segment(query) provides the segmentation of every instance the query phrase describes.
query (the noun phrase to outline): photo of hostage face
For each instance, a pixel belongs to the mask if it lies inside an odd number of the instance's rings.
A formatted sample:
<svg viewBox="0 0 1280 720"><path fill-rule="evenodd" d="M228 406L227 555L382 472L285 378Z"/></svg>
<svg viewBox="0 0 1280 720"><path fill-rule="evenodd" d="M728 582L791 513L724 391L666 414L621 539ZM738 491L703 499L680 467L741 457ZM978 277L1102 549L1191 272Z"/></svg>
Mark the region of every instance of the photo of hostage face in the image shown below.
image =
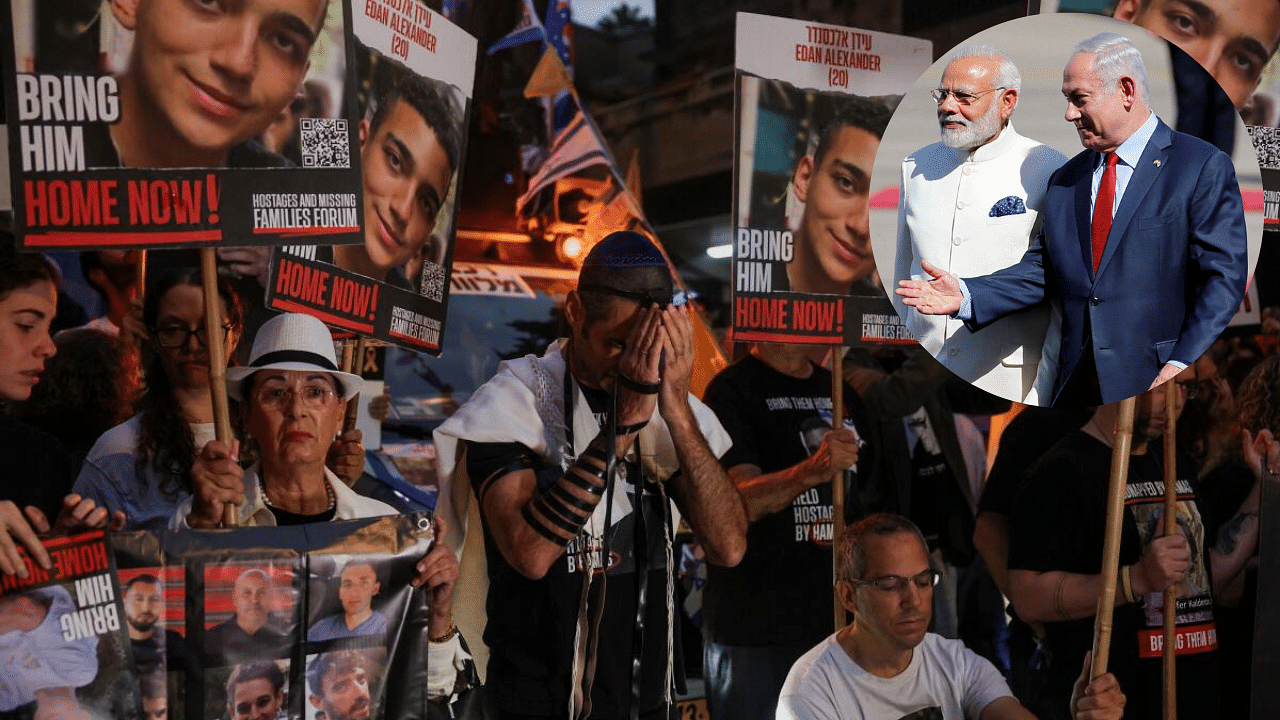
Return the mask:
<svg viewBox="0 0 1280 720"><path fill-rule="evenodd" d="M395 85L374 103L373 115L359 124L365 224L363 244L334 246L334 263L340 267L373 278L417 290L405 277L404 266L417 256L430 237L448 193L461 151L461 110L451 86L404 71Z"/></svg>
<svg viewBox="0 0 1280 720"><path fill-rule="evenodd" d="M815 150L801 159L795 170L792 187L796 199L805 205L793 233L793 256L787 267L788 285L793 292L832 294L845 294L875 271L870 239L868 200L872 167L891 110L880 103L853 95L830 100L835 107L820 133Z"/></svg>
<svg viewBox="0 0 1280 720"><path fill-rule="evenodd" d="M367 720L371 713L372 701L369 686L370 673L368 660L362 653L355 651L338 651L323 654L317 657L308 668L307 679L310 692L309 701L316 710L324 713L325 720Z"/></svg>
<svg viewBox="0 0 1280 720"><path fill-rule="evenodd" d="M228 679L226 689L228 716L232 720L274 720L279 716L284 703L284 692L285 676L276 662L264 661L244 664L235 667Z"/></svg>
<svg viewBox="0 0 1280 720"><path fill-rule="evenodd" d="M111 0L112 14L121 27L133 33L133 44L123 72L118 77L121 109L119 121L110 128L122 165L134 167L221 167L227 164L229 150L262 133L298 93L310 64L309 55L322 27L329 0L115 0Z"/></svg>
<svg viewBox="0 0 1280 720"><path fill-rule="evenodd" d="M261 570L246 570L237 579L233 588L233 603L235 611L235 621L247 634L253 634L266 625L269 619L273 601L274 588L269 575Z"/></svg>
<svg viewBox="0 0 1280 720"><path fill-rule="evenodd" d="M143 640L152 637L161 618L160 614L163 610L163 588L156 577L149 575L141 575L130 582L124 594L124 605L129 634L132 639Z"/></svg>
<svg viewBox="0 0 1280 720"><path fill-rule="evenodd" d="M371 564L367 562L351 562L340 573L339 597L348 627L356 627L372 614L371 601L381 589L381 585Z"/></svg>
<svg viewBox="0 0 1280 720"><path fill-rule="evenodd" d="M1201 64L1222 87L1237 110L1245 109L1259 84L1263 70L1280 43L1280 4L1269 0L1118 0L1114 13L1114 18L1138 25L1176 45Z"/></svg>

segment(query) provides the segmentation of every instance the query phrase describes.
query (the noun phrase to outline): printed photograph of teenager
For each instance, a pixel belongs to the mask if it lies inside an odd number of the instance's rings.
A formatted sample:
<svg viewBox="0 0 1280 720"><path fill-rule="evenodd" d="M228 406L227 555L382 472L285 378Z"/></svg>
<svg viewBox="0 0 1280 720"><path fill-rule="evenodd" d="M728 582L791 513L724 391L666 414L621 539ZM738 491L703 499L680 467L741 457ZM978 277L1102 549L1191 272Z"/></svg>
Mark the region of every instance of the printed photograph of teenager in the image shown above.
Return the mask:
<svg viewBox="0 0 1280 720"><path fill-rule="evenodd" d="M755 99L753 163L742 166L739 187L745 189L738 208L738 228L788 230L792 241L783 245L778 257L764 258L772 261L771 290L827 294L848 294L874 278L875 264L872 254L867 206L871 172L883 133L899 97L868 97L844 93L823 93L796 87L784 81L744 76L742 96ZM807 142L779 142L779 138L795 138L802 127L811 127ZM872 294L875 286L866 285Z"/></svg>
<svg viewBox="0 0 1280 720"><path fill-rule="evenodd" d="M32 27L32 35L15 37L15 66L40 74L67 70L82 73L99 89L114 89L110 101L97 100L98 112L106 116L78 118L85 128L85 167L279 167L302 164L300 157L287 157L267 149L259 139L310 81L326 85L337 98L342 96L345 63L343 10L336 0L256 0L205 2L182 0L106 0L93 15L84 3L14 0L12 8L15 27ZM52 27L84 28L73 45L45 42ZM114 77L112 85L95 84L91 72ZM343 102L329 106L330 117L341 117Z"/></svg>
<svg viewBox="0 0 1280 720"><path fill-rule="evenodd" d="M442 276L453 222L451 195L463 153L465 96L449 84L416 74L364 47L368 54L367 95L362 98L359 131L365 225L363 243L319 248L316 259L330 261L345 269L418 293L422 277L433 272Z"/></svg>

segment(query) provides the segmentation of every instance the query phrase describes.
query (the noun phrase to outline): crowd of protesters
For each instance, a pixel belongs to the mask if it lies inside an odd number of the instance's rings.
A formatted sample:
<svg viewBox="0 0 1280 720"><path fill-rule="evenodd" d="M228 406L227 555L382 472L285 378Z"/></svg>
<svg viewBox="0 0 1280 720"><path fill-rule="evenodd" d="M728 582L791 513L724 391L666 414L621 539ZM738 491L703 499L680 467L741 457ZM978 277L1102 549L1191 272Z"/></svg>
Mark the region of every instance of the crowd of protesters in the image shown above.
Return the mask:
<svg viewBox="0 0 1280 720"><path fill-rule="evenodd" d="M1179 476L1194 517L1177 538L1152 537L1142 512L1133 508L1121 559L1127 581L1116 606L1128 623L1112 655L1116 673L1092 686L1077 680L1091 626L1099 557L1078 560L1070 553L1102 545L1094 516L1072 518L1063 503L1103 482L1081 457L1109 458L1110 411L1023 409L972 388L918 349L853 350L845 357L845 414L834 432L829 372L806 347L751 347L707 389L705 407L672 378L687 370L685 311L666 307L665 261L628 235L603 246L567 307L570 341L527 373L573 376L584 405L568 415L580 436L569 470L533 453L563 453L510 411L500 424L491 413L522 394L518 365L500 373L445 430L464 484L453 483L449 521L466 523L459 487L480 504L491 583L525 611L489 600L490 681L504 718L556 716L575 686L610 689L584 717L613 717L637 701L644 717L667 717L684 647L699 645L695 630L668 612L670 570L660 547L674 529L664 505L673 498L712 564L703 597L704 677L713 718L824 716L804 703L821 672L840 672L839 647L871 676L916 651L945 675L964 671L981 692L948 699L971 712L1004 698L1043 717L1109 717L1127 701L1131 717L1147 716L1157 690L1136 647L1144 624L1144 596L1176 583L1214 639L1186 673L1196 717L1239 716L1248 706L1260 483L1280 462L1280 359L1274 310L1265 311L1261 330L1230 333L1177 379ZM232 502L244 524L289 524L399 511L349 489L362 473L364 449L338 432L353 380L333 366L332 344L318 321L286 314L244 339L242 302L228 282L218 284L227 358L242 340L255 344L246 365L228 370L236 440L213 439L208 342L198 272L158 272L126 314L81 328L60 296L61 271L44 257L7 250L0 257L0 419L11 458L0 503L0 571L24 573L16 547L47 563L37 537L89 528L215 528ZM614 505L603 477L646 477L626 548L598 525ZM1163 389L1140 397L1134 466L1144 468L1161 455ZM419 568L439 604L484 604L484 597L452 598L458 563L444 543ZM582 619L618 618L592 638L594 661L581 668L567 640ZM842 470L846 521L873 518L848 537L834 538L830 476ZM630 564L631 578L611 580L608 605L584 568ZM456 641L447 612L432 619L432 635ZM833 545L844 555L837 595L830 592ZM559 619L530 635L529 612ZM837 602L853 621L831 636ZM595 422L617 412L615 440ZM654 447L653 468L628 449ZM279 351L311 353L302 363L280 360ZM582 592L589 598L579 609L557 607ZM997 451L986 453L992 428L1003 429ZM620 406L611 412L606 387L617 386ZM306 434L293 416L315 416ZM549 396L575 384L556 378Z"/></svg>

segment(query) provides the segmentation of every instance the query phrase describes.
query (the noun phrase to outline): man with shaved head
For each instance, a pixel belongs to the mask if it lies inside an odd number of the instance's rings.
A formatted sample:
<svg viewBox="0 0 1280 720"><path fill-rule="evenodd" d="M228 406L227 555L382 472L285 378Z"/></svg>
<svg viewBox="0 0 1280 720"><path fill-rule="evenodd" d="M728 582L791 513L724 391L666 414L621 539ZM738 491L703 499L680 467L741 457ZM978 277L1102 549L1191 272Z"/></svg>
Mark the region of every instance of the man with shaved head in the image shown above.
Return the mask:
<svg viewBox="0 0 1280 720"><path fill-rule="evenodd" d="M999 50L986 44L958 48L944 71L940 86L933 91L942 140L921 149L903 160L895 279L920 279L921 260L961 275L982 274L1011 266L1023 256L1037 228L1050 174L1067 159L1054 149L1017 134L1011 121L1021 90L1021 75L1012 61ZM978 337L957 319L923 314L892 296L914 337L948 369L984 390L1015 401L1036 404L1052 390L1060 331L1056 322L1051 328L1049 306L1041 305L999 320Z"/></svg>
<svg viewBox="0 0 1280 720"><path fill-rule="evenodd" d="M206 655L219 656L229 664L255 659L286 657L289 650L288 637L272 625L271 614L273 607L274 586L270 575L262 569L252 568L241 573L235 581L232 592L234 616L204 632L204 648Z"/></svg>

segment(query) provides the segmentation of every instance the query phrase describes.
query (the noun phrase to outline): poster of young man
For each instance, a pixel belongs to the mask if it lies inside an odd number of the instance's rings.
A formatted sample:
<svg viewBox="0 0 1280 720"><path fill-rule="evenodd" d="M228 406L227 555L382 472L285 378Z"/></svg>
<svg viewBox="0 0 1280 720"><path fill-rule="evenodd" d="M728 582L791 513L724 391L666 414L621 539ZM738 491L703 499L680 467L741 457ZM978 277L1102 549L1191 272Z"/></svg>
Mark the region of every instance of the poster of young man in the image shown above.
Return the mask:
<svg viewBox="0 0 1280 720"><path fill-rule="evenodd" d="M353 68L347 51L347 4L325 0L250 0L234 3L195 3L184 0L115 0L98 4L11 0L0 4L7 31L0 40L16 72L6 76L9 144L15 231L24 247L46 251L128 246L269 245L286 238L330 243L357 241L361 220Z"/></svg>
<svg viewBox="0 0 1280 720"><path fill-rule="evenodd" d="M911 341L875 282L868 216L871 170L884 128L902 95L931 61L931 43L916 39L802 21L741 13L737 14L733 306L734 338L739 341L844 344L860 342Z"/></svg>
<svg viewBox="0 0 1280 720"><path fill-rule="evenodd" d="M476 40L419 1L370 0L353 4L354 61L359 77L358 163L363 177L361 200L364 223L360 242L352 245L287 247L277 251L268 288L268 304L275 309L313 314L332 326L416 350L439 354L445 316L456 214L457 181L465 150L467 115L474 75Z"/></svg>
<svg viewBox="0 0 1280 720"><path fill-rule="evenodd" d="M412 586L418 564L431 548L434 535L429 515L403 515L293 527L254 527L215 532L122 532L113 537L116 561L124 568L112 584L126 605L119 615L120 627L158 629L163 615L166 635L175 630L185 646L186 672L175 678L172 659L180 653L168 651L170 670L164 702L168 716L200 720L275 720L278 716L335 718L345 712L357 718L408 717L425 703L430 684L427 665L429 597ZM148 707L148 691L163 686L146 674L124 677L133 693L142 685L142 707ZM314 691L308 686L317 665L332 665L318 673ZM175 588L186 610L172 609Z"/></svg>
<svg viewBox="0 0 1280 720"><path fill-rule="evenodd" d="M101 531L43 541L53 563L49 569L42 568L21 548L21 559L26 565L28 576L4 575L0 580L0 675L0 718L61 717L134 718L138 705L139 683L133 671L120 590L116 584L113 557Z"/></svg>

